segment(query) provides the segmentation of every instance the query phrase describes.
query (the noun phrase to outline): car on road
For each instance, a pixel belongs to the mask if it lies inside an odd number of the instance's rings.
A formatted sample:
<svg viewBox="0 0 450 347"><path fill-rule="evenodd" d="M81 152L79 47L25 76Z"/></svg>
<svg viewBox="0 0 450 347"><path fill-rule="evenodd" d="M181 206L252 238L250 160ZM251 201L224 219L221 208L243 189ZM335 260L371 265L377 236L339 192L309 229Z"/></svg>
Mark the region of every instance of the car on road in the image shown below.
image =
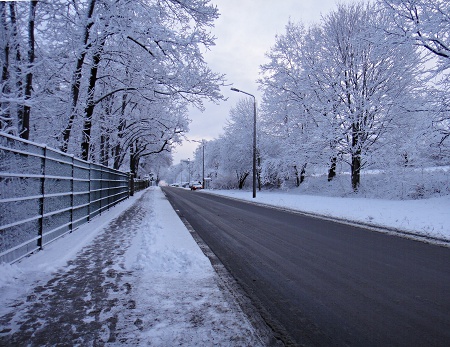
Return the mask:
<svg viewBox="0 0 450 347"><path fill-rule="evenodd" d="M198 184L192 184L191 186L191 190L196 190L203 189L203 188L202 184L196 183Z"/></svg>

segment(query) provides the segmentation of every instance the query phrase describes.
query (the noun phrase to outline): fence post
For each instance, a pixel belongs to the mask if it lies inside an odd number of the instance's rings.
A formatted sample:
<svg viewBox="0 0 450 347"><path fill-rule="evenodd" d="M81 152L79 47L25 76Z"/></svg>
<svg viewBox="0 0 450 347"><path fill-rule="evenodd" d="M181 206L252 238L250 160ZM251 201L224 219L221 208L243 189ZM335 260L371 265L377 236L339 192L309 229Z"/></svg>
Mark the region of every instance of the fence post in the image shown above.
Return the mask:
<svg viewBox="0 0 450 347"><path fill-rule="evenodd" d="M130 174L130 196L134 196L135 189L134 182L134 174L132 171Z"/></svg>
<svg viewBox="0 0 450 347"><path fill-rule="evenodd" d="M45 182L46 166L47 150L47 146L44 146L44 150L43 157L41 163L41 175L40 182L41 184L40 189L40 193L41 197L39 203L39 213L40 215L38 231L38 236L37 245L41 251L43 248L43 225L44 211L45 189Z"/></svg>
<svg viewBox="0 0 450 347"><path fill-rule="evenodd" d="M128 199L131 195L131 177L129 171L127 174L127 179L128 189L127 188Z"/></svg>
<svg viewBox="0 0 450 347"><path fill-rule="evenodd" d="M100 202L99 215L103 214L102 213L103 199L103 169L100 165ZM97 166L98 168L98 165Z"/></svg>
<svg viewBox="0 0 450 347"><path fill-rule="evenodd" d="M108 211L111 207L111 205L113 201L114 197L112 197L112 189L111 189L113 184L112 179L112 174L108 167Z"/></svg>
<svg viewBox="0 0 450 347"><path fill-rule="evenodd" d="M89 161L88 165L89 165L88 169L89 175L89 182L88 187L89 185L88 202L88 216L87 220L88 222L90 221L91 211L91 188L92 190L91 183L91 175L92 167L91 169L91 164Z"/></svg>
<svg viewBox="0 0 450 347"><path fill-rule="evenodd" d="M74 231L73 230L73 220L74 202L74 155L71 155L71 197L71 202L70 221L70 232Z"/></svg>

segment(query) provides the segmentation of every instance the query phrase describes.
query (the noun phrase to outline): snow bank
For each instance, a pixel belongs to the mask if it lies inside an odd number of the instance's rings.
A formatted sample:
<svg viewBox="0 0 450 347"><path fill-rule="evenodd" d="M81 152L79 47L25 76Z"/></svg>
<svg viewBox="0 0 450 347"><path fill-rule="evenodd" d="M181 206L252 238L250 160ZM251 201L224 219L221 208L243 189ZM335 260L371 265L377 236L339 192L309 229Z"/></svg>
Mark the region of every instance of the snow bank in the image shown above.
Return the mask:
<svg viewBox="0 0 450 347"><path fill-rule="evenodd" d="M148 203L152 204L153 208L152 212L148 214L140 229L139 234L135 239L130 249L128 250L125 263L130 270L138 270L144 275L150 272L158 276L179 277L180 275L190 277L210 277L214 275L213 270L208 260L203 254L194 240L187 231L186 228L160 190L158 188Z"/></svg>
<svg viewBox="0 0 450 347"><path fill-rule="evenodd" d="M125 266L134 273L136 289L135 293L136 307L142 309L142 338L151 342L151 346L186 345L248 345L257 346L261 344L252 327L235 302L229 302L218 288L218 278L210 263L177 215L159 188L154 190L145 203L153 206L153 210L147 214L138 233L126 254Z"/></svg>

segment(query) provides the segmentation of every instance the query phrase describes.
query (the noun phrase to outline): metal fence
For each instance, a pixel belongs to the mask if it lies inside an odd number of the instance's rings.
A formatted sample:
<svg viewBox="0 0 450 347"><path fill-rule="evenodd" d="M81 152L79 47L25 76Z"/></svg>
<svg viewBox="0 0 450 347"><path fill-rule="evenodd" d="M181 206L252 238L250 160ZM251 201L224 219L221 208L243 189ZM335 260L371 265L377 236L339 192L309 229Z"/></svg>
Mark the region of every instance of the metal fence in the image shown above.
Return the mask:
<svg viewBox="0 0 450 347"><path fill-rule="evenodd" d="M43 247L50 242L68 233L108 208L129 197L132 192L145 188L145 183L133 184L130 175L95 163L87 162L53 149L0 132L0 262L11 263Z"/></svg>

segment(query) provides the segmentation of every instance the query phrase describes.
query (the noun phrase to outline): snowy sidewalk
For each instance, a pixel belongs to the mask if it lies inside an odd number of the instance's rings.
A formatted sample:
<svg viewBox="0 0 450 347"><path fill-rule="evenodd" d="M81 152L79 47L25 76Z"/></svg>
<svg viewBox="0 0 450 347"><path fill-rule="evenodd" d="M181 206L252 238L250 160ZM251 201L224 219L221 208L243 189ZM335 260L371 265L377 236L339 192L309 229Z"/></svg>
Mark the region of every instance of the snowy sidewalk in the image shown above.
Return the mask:
<svg viewBox="0 0 450 347"><path fill-rule="evenodd" d="M55 242L42 251L13 265L0 264L0 346L22 345L39 346L70 345L87 346L109 345L150 346L208 346L262 346L261 339L231 296L221 291L217 274L174 211L159 188L151 188L126 201L73 233Z"/></svg>

